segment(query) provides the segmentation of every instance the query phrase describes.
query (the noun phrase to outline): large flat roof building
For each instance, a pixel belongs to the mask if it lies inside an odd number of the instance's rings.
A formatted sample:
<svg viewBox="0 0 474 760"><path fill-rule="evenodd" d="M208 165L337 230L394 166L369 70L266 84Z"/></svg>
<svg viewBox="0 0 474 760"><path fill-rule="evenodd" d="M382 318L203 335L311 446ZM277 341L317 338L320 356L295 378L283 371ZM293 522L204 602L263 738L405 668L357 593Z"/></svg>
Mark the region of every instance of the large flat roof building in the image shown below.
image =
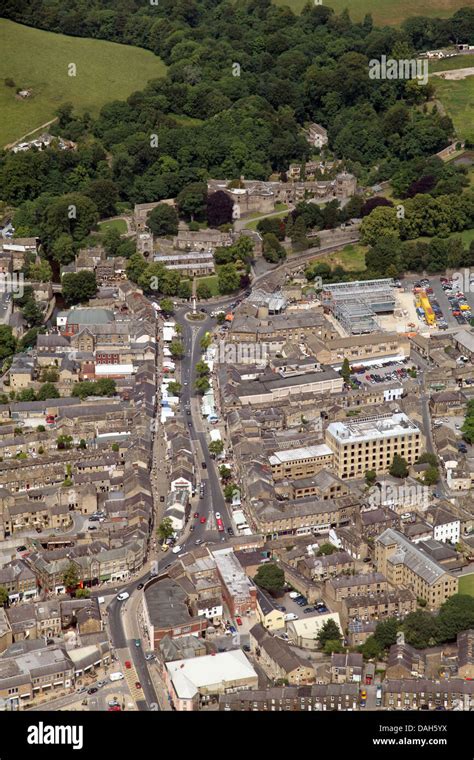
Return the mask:
<svg viewBox="0 0 474 760"><path fill-rule="evenodd" d="M362 477L367 470L374 470L378 473L384 473L388 471L396 454L404 458L409 464L413 464L420 455L422 446L422 434L418 426L403 413L397 413L361 418L348 422L331 422L326 431L326 442L334 453L334 466L340 478L349 478Z"/></svg>
<svg viewBox="0 0 474 760"><path fill-rule="evenodd" d="M293 478L308 477L317 473L322 469L332 466L333 458L333 452L331 448L325 444L319 444L310 446L286 450L278 451L271 455L269 460L274 478L277 480L288 477Z"/></svg>
<svg viewBox="0 0 474 760"><path fill-rule="evenodd" d="M197 710L211 700L215 695L231 693L245 689L256 689L258 685L258 675L242 650L238 649L216 654L169 662L165 665L165 680L172 700L176 709L180 711Z"/></svg>
<svg viewBox="0 0 474 760"><path fill-rule="evenodd" d="M256 588L244 571L232 548L227 548L214 551L213 556L223 588L223 596L232 616L250 613L256 609L257 595Z"/></svg>

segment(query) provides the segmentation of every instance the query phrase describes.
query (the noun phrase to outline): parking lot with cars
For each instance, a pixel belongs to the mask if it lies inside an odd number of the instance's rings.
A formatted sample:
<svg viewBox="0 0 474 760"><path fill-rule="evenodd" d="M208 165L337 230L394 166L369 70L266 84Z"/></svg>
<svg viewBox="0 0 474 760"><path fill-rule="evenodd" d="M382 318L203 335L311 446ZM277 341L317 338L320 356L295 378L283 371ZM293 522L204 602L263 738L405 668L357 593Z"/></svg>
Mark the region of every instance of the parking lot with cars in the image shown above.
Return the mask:
<svg viewBox="0 0 474 760"><path fill-rule="evenodd" d="M368 366L356 365L352 365L350 379L353 386L360 387L382 383L398 384L409 377L408 371L412 365L408 359L396 362L381 362Z"/></svg>
<svg viewBox="0 0 474 760"><path fill-rule="evenodd" d="M291 616L295 615L298 619L303 618L307 615L312 614L318 614L329 613L328 609L320 599L315 604L310 604L306 598L296 592L288 592L276 601L277 609L283 612L288 619L285 621L290 623L291 619L297 619Z"/></svg>
<svg viewBox="0 0 474 760"><path fill-rule="evenodd" d="M436 327L440 329L455 328L469 323L473 315L474 305L474 293L469 292L474 286L474 273L471 280L468 279L467 288L465 282L455 281L450 277L442 276L422 279L414 283L414 287L425 288L436 318Z"/></svg>
<svg viewBox="0 0 474 760"><path fill-rule="evenodd" d="M460 325L465 324L469 324L472 317L472 307L468 300L468 296L459 288L460 283L456 282L449 278L441 277L439 279L441 287L449 304L449 310L456 323ZM472 279L468 285L474 285L474 274ZM472 296L472 294L467 295Z"/></svg>

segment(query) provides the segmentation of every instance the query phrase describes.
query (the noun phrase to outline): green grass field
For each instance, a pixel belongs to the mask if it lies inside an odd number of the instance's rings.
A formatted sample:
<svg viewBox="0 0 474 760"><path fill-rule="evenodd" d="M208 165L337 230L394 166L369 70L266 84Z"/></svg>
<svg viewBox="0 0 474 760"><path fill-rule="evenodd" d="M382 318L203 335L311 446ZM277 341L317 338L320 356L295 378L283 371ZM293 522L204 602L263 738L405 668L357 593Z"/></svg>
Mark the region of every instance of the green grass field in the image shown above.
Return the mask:
<svg viewBox="0 0 474 760"><path fill-rule="evenodd" d="M443 17L450 16L462 6L459 0L420 0L416 3L411 0L324 0L324 5L333 8L337 14L347 8L353 21L362 21L366 13L371 13L375 24L380 26L384 25L397 26L405 19L412 16ZM300 12L308 0L274 0L275 4L289 6L295 12Z"/></svg>
<svg viewBox="0 0 474 760"><path fill-rule="evenodd" d="M104 103L117 99L124 99L134 91L143 88L149 80L163 76L166 68L163 62L151 52L135 47L97 40L76 38L34 29L0 18L0 69L0 146L12 142L54 118L55 109L63 102L72 102L80 114L88 110L93 115L97 114ZM16 98L16 87L32 89L32 96L24 100ZM72 63L76 65L76 76L68 76L68 66ZM15 89L4 84L5 78L11 78L15 83Z"/></svg>
<svg viewBox="0 0 474 760"><path fill-rule="evenodd" d="M456 81L452 80L444 80L434 76L430 81L434 84L436 97L440 100L453 122L459 137L465 139L474 140L474 76L470 76L465 79Z"/></svg>
<svg viewBox="0 0 474 760"><path fill-rule="evenodd" d="M362 271L366 269L365 260L365 255L368 249L367 246L363 246L358 244L350 244L345 246L342 250L317 259L318 263L327 263L332 267L341 266L347 271Z"/></svg>
<svg viewBox="0 0 474 760"><path fill-rule="evenodd" d="M464 575L459 578L459 593L474 596L474 574L470 574L468 575Z"/></svg>
<svg viewBox="0 0 474 760"><path fill-rule="evenodd" d="M429 61L429 73L458 69L469 68L474 66L470 55L460 55L452 58L432 60Z"/></svg>
<svg viewBox="0 0 474 760"><path fill-rule="evenodd" d="M210 289L213 297L219 295L218 284L218 279L217 275L213 275L209 276L196 278L196 285L199 285L199 283L206 283Z"/></svg>
<svg viewBox="0 0 474 760"><path fill-rule="evenodd" d="M271 215L265 214L259 214L251 215L247 218L252 218L254 219L244 226L248 229L256 230L259 220L268 216L270 218L277 219L286 217L288 213L286 205L285 210L278 213L272 213ZM284 206L284 204L276 204L276 207L280 206Z"/></svg>
<svg viewBox="0 0 474 760"><path fill-rule="evenodd" d="M108 221L103 222L98 225L101 232L104 232L109 229L116 229L121 234L125 234L127 231L127 225L124 219L115 219L114 220Z"/></svg>

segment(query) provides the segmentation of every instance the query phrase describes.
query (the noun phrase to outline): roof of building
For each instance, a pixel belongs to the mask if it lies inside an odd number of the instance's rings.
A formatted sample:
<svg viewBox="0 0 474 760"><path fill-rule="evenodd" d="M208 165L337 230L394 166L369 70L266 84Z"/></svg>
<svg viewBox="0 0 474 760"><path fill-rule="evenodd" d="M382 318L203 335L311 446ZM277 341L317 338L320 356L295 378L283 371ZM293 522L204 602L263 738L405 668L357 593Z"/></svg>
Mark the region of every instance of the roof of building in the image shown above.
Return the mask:
<svg viewBox="0 0 474 760"><path fill-rule="evenodd" d="M325 444L320 444L311 446L303 447L275 452L269 459L270 464L277 466L277 465L301 460L324 456L328 456L333 454L332 450Z"/></svg>
<svg viewBox="0 0 474 760"><path fill-rule="evenodd" d="M398 436L412 435L417 433L420 434L420 430L417 425L408 418L406 414L402 413L395 413L372 417L361 418L350 422L344 421L331 422L326 430L330 434L342 444L352 443Z"/></svg>
<svg viewBox="0 0 474 760"><path fill-rule="evenodd" d="M328 620L333 620L342 632L342 627L340 622L339 613L323 613L325 614L306 615L301 619L290 621L287 626L289 632L293 629L297 637L316 640L321 629Z"/></svg>
<svg viewBox="0 0 474 760"><path fill-rule="evenodd" d="M389 557L388 561L394 564L402 563L407 565L411 570L422 578L427 584L432 585L438 581L442 576L446 574L446 570L420 550L417 546L412 543L404 536L391 528L388 528L379 536L375 540L383 545L388 546L396 544L398 549Z"/></svg>
<svg viewBox="0 0 474 760"><path fill-rule="evenodd" d="M206 656L168 662L165 666L172 681L177 696L182 699L191 699L198 693L200 688L205 688L218 684L257 679L257 674L242 650L238 649Z"/></svg>
<svg viewBox="0 0 474 760"><path fill-rule="evenodd" d="M59 312L56 318L66 318L68 324L90 325L110 323L114 321L114 315L111 310L92 307L87 307L85 308L76 308L66 311Z"/></svg>

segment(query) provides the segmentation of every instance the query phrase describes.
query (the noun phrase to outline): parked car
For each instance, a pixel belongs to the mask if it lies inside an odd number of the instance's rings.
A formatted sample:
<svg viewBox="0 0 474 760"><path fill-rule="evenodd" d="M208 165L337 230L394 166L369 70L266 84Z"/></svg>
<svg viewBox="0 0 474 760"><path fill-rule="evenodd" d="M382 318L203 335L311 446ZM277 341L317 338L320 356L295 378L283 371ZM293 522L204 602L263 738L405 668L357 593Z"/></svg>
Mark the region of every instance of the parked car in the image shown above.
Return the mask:
<svg viewBox="0 0 474 760"><path fill-rule="evenodd" d="M199 518L199 512L196 511L193 516L195 519L198 518Z"/></svg>
<svg viewBox="0 0 474 760"><path fill-rule="evenodd" d="M128 660L125 661L125 666L127 669L131 669L132 665L131 667L131 662Z"/></svg>
<svg viewBox="0 0 474 760"><path fill-rule="evenodd" d="M139 639L135 639L135 643L134 641L136 647L140 647L141 643Z"/></svg>
<svg viewBox="0 0 474 760"><path fill-rule="evenodd" d="M143 589L144 585L145 584L141 583L137 585L137 590L139 590Z"/></svg>
<svg viewBox="0 0 474 760"><path fill-rule="evenodd" d="M136 683L135 681L135 686L137 689L141 689L142 687L141 688L141 683L137 681Z"/></svg>
<svg viewBox="0 0 474 760"><path fill-rule="evenodd" d="M96 694L95 693L99 690L95 687L91 687L93 688L88 689L87 693L90 695Z"/></svg>
<svg viewBox="0 0 474 760"><path fill-rule="evenodd" d="M236 617L236 622L238 626L242 626L242 619L240 617Z"/></svg>

